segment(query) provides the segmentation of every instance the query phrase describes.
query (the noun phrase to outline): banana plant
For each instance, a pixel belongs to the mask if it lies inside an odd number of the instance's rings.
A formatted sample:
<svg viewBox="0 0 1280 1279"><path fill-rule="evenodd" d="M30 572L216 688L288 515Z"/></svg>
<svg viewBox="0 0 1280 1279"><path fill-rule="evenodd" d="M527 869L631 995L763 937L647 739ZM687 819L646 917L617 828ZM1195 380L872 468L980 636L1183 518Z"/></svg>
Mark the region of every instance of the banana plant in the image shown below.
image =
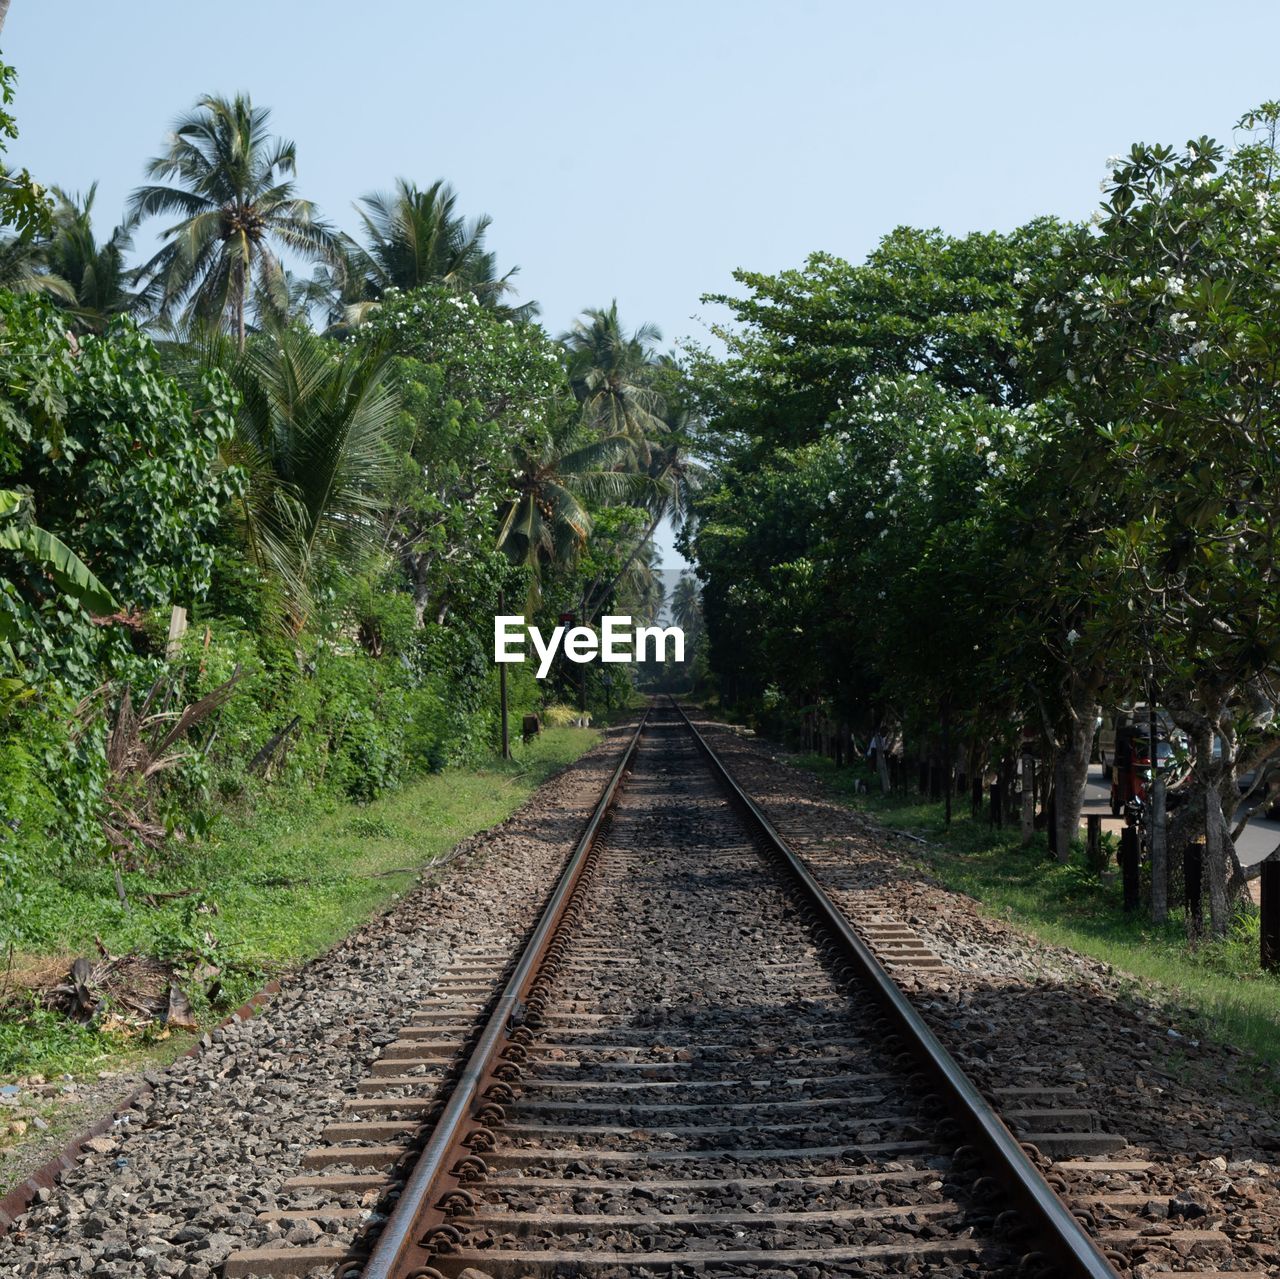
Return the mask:
<svg viewBox="0 0 1280 1279"><path fill-rule="evenodd" d="M101 614L113 612L117 606L110 592L75 553L53 534L35 524L26 509L29 499L20 491L0 489L0 549L13 552L41 569L61 592L90 611ZM9 642L17 638L16 622L0 610L0 641Z"/></svg>

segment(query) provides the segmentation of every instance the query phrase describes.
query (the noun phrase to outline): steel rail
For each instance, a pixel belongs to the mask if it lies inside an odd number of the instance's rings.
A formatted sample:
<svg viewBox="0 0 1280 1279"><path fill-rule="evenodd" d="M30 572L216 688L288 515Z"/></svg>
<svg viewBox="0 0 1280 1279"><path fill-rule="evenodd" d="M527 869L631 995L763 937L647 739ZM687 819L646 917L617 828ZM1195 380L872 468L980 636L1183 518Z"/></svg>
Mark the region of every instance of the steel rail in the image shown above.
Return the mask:
<svg viewBox="0 0 1280 1279"><path fill-rule="evenodd" d="M877 958L753 798L737 782L674 697L671 702L730 795L749 814L772 851L781 859L818 915L824 929L832 933L914 1053L949 1096L951 1113L958 1119L972 1141L987 1155L1000 1181L1026 1215L1044 1253L1067 1279L1118 1279L1118 1273L1037 1168L1017 1140L907 998Z"/></svg>
<svg viewBox="0 0 1280 1279"><path fill-rule="evenodd" d="M396 1279L428 1264L424 1261L407 1261L405 1253L416 1247L421 1216L435 1206L440 1184L450 1175L446 1165L451 1153L455 1153L465 1126L474 1119L471 1113L482 1083L491 1074L505 1034L519 1012L523 996L534 977L578 883L601 826L613 804L624 775L635 754L651 708L646 708L560 877L506 985L490 1009L477 1042L399 1198L360 1274L366 1279Z"/></svg>

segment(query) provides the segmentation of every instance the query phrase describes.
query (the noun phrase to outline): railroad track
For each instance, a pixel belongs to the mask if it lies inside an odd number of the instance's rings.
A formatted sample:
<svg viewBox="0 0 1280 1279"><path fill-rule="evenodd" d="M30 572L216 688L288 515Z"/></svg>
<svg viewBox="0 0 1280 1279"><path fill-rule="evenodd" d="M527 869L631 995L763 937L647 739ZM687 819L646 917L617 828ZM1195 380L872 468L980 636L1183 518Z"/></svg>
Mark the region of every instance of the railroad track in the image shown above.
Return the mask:
<svg viewBox="0 0 1280 1279"><path fill-rule="evenodd" d="M1115 1276L1104 1249L1125 1241L1090 1235L928 1028L856 931L676 707L652 710L637 729L536 925L515 960L485 952L463 957L432 1005L415 1009L357 1096L289 1188L311 1198L274 1216L323 1223L333 1232L318 1240L232 1254L225 1275L335 1274L345 1279L433 1279L473 1270L492 1276L741 1274L819 1277L854 1274Z"/></svg>

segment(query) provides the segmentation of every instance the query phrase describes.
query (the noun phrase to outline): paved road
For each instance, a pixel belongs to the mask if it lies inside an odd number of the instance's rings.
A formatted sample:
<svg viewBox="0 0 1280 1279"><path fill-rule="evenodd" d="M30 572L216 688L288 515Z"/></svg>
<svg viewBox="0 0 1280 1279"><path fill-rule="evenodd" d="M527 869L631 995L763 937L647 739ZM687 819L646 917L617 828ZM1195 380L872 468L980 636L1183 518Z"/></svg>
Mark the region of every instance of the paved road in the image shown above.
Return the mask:
<svg viewBox="0 0 1280 1279"><path fill-rule="evenodd" d="M1243 867L1260 862L1280 845L1280 821L1255 816L1250 822L1235 845ZM1123 821L1110 816L1108 783L1104 781L1100 765L1094 765L1090 768L1083 813L1103 813L1103 830L1119 831L1123 826Z"/></svg>

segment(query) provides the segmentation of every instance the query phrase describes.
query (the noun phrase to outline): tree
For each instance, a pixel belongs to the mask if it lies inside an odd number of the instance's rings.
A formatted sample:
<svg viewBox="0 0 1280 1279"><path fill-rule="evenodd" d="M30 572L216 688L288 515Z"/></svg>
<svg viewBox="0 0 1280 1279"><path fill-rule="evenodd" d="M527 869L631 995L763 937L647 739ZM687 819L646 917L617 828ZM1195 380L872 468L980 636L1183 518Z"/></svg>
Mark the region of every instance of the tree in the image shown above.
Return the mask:
<svg viewBox="0 0 1280 1279"><path fill-rule="evenodd" d="M45 262L51 275L69 285L72 292L71 306L81 331L102 332L113 317L129 313L137 306L137 298L130 288L130 274L125 258L134 245L128 225L117 225L105 242L98 244L92 228L92 214L97 188L96 181L83 196L68 194L55 188L58 203L54 216L52 236L45 252Z"/></svg>
<svg viewBox="0 0 1280 1279"><path fill-rule="evenodd" d="M292 179L297 166L294 143L268 135L269 110L255 107L245 94L230 100L209 94L175 124L166 152L149 162L146 175L155 180L173 180L174 185L147 184L134 191L129 206L132 219L176 212L182 220L164 231L165 246L139 270L149 300L163 316L185 302L207 322L228 322L240 349L244 349L247 305L254 285L269 293L283 269L277 252L282 248L313 260L340 262L338 240L309 201L298 197Z"/></svg>
<svg viewBox="0 0 1280 1279"><path fill-rule="evenodd" d="M676 623L685 631L687 638L691 644L700 634L702 627L701 595L696 579L688 574L682 574L676 584L671 601L671 613Z"/></svg>
<svg viewBox="0 0 1280 1279"><path fill-rule="evenodd" d="M1130 686L1142 687L1141 666L1149 661L1161 699L1193 741L1197 811L1207 833L1206 870L1214 931L1223 934L1244 883L1229 831L1238 772L1275 752L1280 660L1280 579L1274 535L1277 435L1276 353L1280 348L1280 306L1273 283L1280 271L1280 180L1276 136L1280 104L1268 103L1240 120L1246 143L1231 154L1209 137L1189 141L1183 149L1141 143L1114 160L1096 235L1079 237L1050 268L1033 337L1045 382L1092 435L1094 467L1082 480L1113 487L1119 507L1096 557L1092 606L1131 662Z"/></svg>
<svg viewBox="0 0 1280 1279"><path fill-rule="evenodd" d="M218 516L240 481L237 472L216 466L219 450L231 435L234 395L224 376L214 370L195 375L184 388L164 370L158 349L127 319L115 319L103 334L81 343L67 331L65 317L47 299L0 294L0 324L5 334L0 361L0 489L23 493L22 517L70 547L119 606L119 625L95 627L68 591L28 556L7 556L0 577L0 610L15 623L14 658L37 677L51 676L79 695L98 685L132 655L123 631L145 610L199 604L210 584ZM85 597L90 608L105 601Z"/></svg>
<svg viewBox="0 0 1280 1279"><path fill-rule="evenodd" d="M295 328L257 337L240 357L229 361L231 378L241 397L234 442L227 453L247 479L238 506L251 561L278 587L292 630L300 630L314 611L314 588L331 576L353 576L383 543L383 496L395 467L394 426L398 407L387 356L375 350L334 352L328 341Z"/></svg>
<svg viewBox="0 0 1280 1279"><path fill-rule="evenodd" d="M15 553L41 573L47 576L62 595L89 610L106 613L116 606L110 593L72 550L53 534L37 525L31 515L29 500L19 491L0 489L0 550ZM0 640L12 655L12 642L18 638L17 622L10 614L0 611Z"/></svg>
<svg viewBox="0 0 1280 1279"><path fill-rule="evenodd" d="M430 616L439 620L457 599L472 598L490 578L495 536L495 512L510 496L514 449L530 449L576 416L559 349L537 325L508 321L474 297L437 285L388 297L356 335L360 346L380 346L394 354L394 375L402 406L398 428L399 467L385 495L388 547L400 561L413 594L416 619L421 627Z"/></svg>
<svg viewBox="0 0 1280 1279"><path fill-rule="evenodd" d="M560 339L568 354L570 381L582 407L583 420L592 428L606 435L630 437L647 459L650 445L665 433L664 400L654 384L654 376L660 362L652 347L662 336L655 325L645 323L628 335L620 323L615 300L608 309L590 308Z"/></svg>
<svg viewBox="0 0 1280 1279"><path fill-rule="evenodd" d="M555 429L518 441L512 448L513 471L510 494L499 508L497 544L512 560L530 570L531 581L530 605L537 599L544 570L551 566L572 564L584 548L592 526L588 500L619 497L633 490L638 477L620 467L633 448L627 435L596 436L572 420Z"/></svg>
<svg viewBox="0 0 1280 1279"><path fill-rule="evenodd" d="M74 286L49 270L49 243L46 239L27 234L0 237L0 287L14 294L42 294L71 306L76 300Z"/></svg>
<svg viewBox="0 0 1280 1279"><path fill-rule="evenodd" d="M518 267L499 276L495 256L483 243L491 220L486 214L467 221L457 210L457 194L441 179L425 190L400 177L391 193L373 193L362 197L356 208L368 239L365 246L348 243L346 269L355 287L347 294L356 298L346 309L347 321L360 323L391 288L406 293L430 285L440 285L456 293L472 293L478 300L512 318L527 319L537 313L536 303L510 309L503 300L513 291L512 279Z"/></svg>
<svg viewBox="0 0 1280 1279"><path fill-rule="evenodd" d="M0 226L13 226L20 238L30 238L46 233L52 214L52 203L46 190L24 169L16 173L0 160ZM0 63L0 157L7 148L7 142L17 139L16 119L6 108L13 103L17 73L12 66ZM0 13L0 27L8 7L6 2Z"/></svg>

